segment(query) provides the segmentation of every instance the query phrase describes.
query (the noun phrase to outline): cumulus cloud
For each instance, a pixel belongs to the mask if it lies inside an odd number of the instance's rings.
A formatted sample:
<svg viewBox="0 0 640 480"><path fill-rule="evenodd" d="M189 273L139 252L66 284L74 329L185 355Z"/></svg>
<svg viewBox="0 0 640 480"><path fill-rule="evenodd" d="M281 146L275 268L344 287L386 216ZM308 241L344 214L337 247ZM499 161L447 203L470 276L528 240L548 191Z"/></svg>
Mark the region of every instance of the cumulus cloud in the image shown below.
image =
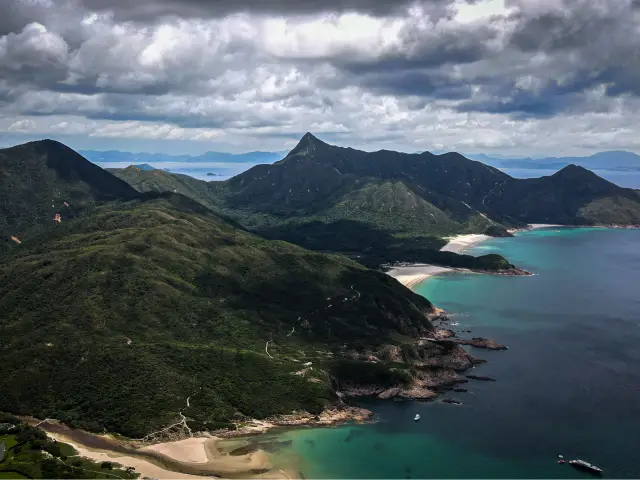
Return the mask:
<svg viewBox="0 0 640 480"><path fill-rule="evenodd" d="M530 149L552 141L535 135L573 134L568 141L581 148L588 144L568 123L588 125L592 141L617 142L616 148L636 144L624 127L635 126L640 95L640 7L637 0L426 0L399 2L364 0L293 0L224 2L216 0L18 0L0 6L0 109L7 118L56 118L56 122L39 122L55 133L68 128L88 136L208 139L289 138L309 129L347 143L365 145L371 143L429 147L436 144L483 149Z"/></svg>
<svg viewBox="0 0 640 480"><path fill-rule="evenodd" d="M22 119L12 123L7 127L7 131L14 132L27 132L36 128L35 122L29 119Z"/></svg>

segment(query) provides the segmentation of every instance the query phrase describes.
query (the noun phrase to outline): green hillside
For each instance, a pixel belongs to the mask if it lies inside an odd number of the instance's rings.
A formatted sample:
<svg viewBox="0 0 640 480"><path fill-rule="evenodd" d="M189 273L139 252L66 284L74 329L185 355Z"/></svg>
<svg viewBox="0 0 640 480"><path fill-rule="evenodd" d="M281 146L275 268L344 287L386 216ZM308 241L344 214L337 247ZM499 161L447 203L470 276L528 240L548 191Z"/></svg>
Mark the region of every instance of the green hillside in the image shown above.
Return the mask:
<svg viewBox="0 0 640 480"><path fill-rule="evenodd" d="M60 143L52 140L43 140L0 150L0 235L3 239L0 243L0 251L6 249L8 244L16 244L9 237L15 237L21 241L28 237L33 229L40 230L50 228L54 225L54 215L59 212L63 223L83 209L99 203L117 198L133 198L137 193L128 184L89 162L76 152Z"/></svg>
<svg viewBox="0 0 640 480"><path fill-rule="evenodd" d="M301 409L317 412L336 398L322 365L332 356L374 348L423 334L432 328L425 315L433 305L384 274L366 269L344 257L314 253L284 242L269 241L234 227L196 202L178 194L149 194L135 200L111 202L91 209L12 249L0 263L0 331L3 368L0 377L0 410L60 419L70 424L97 431L104 428L136 437L179 420L181 410L189 419L190 428L212 428L244 416L259 417ZM313 378L293 374L304 360L319 365ZM193 395L188 409L186 398Z"/></svg>
<svg viewBox="0 0 640 480"><path fill-rule="evenodd" d="M391 262L421 262L475 269L501 270L512 267L504 258L475 258L438 252L443 245L442 237L465 233L486 233L505 236L508 227L523 227L530 223L546 223L572 225L640 225L640 194L636 191L619 187L580 167L568 166L551 176L531 179L515 179L497 169L452 153L434 155L430 153L408 154L383 150L371 153L330 145L307 133L284 159L271 165L259 165L225 182L205 182L163 172L144 172L131 167L114 173L140 191L174 191L182 193L234 220L246 228L267 238L286 240L317 251L342 253L369 267Z"/></svg>

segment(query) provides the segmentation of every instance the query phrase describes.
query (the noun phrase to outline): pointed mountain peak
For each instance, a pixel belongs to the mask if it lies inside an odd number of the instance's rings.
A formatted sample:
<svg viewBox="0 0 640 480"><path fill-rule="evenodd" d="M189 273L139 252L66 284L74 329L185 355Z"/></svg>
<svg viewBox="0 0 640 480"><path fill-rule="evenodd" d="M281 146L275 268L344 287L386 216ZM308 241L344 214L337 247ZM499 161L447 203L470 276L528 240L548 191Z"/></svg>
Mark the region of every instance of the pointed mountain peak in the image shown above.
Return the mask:
<svg viewBox="0 0 640 480"><path fill-rule="evenodd" d="M309 132L307 132L301 139L298 143L289 153L287 157L294 155L305 153L310 154L316 150L319 147L329 145L319 139Z"/></svg>
<svg viewBox="0 0 640 480"><path fill-rule="evenodd" d="M552 175L553 178L562 180L563 181L580 182L584 184L588 182L592 185L599 185L618 188L616 185L601 177L592 171L584 167L575 164L571 164L566 166Z"/></svg>
<svg viewBox="0 0 640 480"><path fill-rule="evenodd" d="M319 142L320 140L311 133L310 132L306 132L301 139L301 141L314 142Z"/></svg>
<svg viewBox="0 0 640 480"><path fill-rule="evenodd" d="M557 171L553 176L569 176L582 174L582 175L586 174L590 174L596 176L596 174L589 170L581 166L574 164L570 164Z"/></svg>

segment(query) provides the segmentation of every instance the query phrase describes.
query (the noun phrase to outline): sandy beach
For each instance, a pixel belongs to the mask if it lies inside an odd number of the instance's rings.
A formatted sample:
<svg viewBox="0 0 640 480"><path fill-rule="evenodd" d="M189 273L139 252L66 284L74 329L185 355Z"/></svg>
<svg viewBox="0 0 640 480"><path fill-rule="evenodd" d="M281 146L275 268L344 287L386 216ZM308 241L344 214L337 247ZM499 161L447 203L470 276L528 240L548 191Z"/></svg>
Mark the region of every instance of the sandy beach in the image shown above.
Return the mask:
<svg viewBox="0 0 640 480"><path fill-rule="evenodd" d="M126 467L133 467L143 477L150 477L160 479L210 479L212 474L226 478L278 479L287 480L300 477L296 470L288 470L274 469L266 452L259 450L243 455L230 455L217 445L222 439L215 437L200 437L153 445L139 449L141 453L157 455L158 463L153 460L108 450L89 448L63 435L48 432L49 436L59 441L72 445L82 457L86 457L98 462L109 461L117 463ZM172 465L182 465L186 469L197 470L203 475L180 473L161 466L163 457L173 460Z"/></svg>
<svg viewBox="0 0 640 480"><path fill-rule="evenodd" d="M396 266L388 271L386 273L394 278L407 287L411 288L434 275L452 271L452 268L438 266L426 264L409 264ZM441 250L456 253L461 253L465 250L481 242L491 238L490 236L478 234L470 234L466 235L461 235L447 238L448 242Z"/></svg>
<svg viewBox="0 0 640 480"><path fill-rule="evenodd" d="M442 246L441 251L445 251L450 252L461 254L467 249L472 247L482 242L491 238L490 236L482 234L468 234L466 235L461 235L453 237L445 238L450 241L443 247Z"/></svg>
<svg viewBox="0 0 640 480"><path fill-rule="evenodd" d="M386 273L394 278L407 287L411 288L432 276L454 270L449 268L425 264L408 264L404 265L396 266L388 271ZM468 249L484 241L491 239L492 237L482 234L467 234L444 238L449 242L439 250L444 251L462 254ZM513 233L537 229L548 228L561 227L561 225L549 224L529 224L527 228L509 230Z"/></svg>
<svg viewBox="0 0 640 480"><path fill-rule="evenodd" d="M450 271L453 269L443 267L425 264L413 264L411 265L394 267L386 273L394 278L407 287L411 288L434 275Z"/></svg>

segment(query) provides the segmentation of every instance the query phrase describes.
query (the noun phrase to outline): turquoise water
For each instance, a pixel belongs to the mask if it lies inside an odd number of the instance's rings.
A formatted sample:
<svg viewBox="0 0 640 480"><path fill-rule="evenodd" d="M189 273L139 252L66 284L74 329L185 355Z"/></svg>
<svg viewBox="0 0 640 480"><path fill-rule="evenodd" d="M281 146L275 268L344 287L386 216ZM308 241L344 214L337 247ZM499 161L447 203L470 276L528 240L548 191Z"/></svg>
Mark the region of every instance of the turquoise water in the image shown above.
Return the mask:
<svg viewBox="0 0 640 480"><path fill-rule="evenodd" d="M359 403L377 413L377 424L320 429L295 429L274 434L280 439L292 440L292 445L280 455L299 455L301 471L310 478L586 478L590 475L555 462L559 453L568 458L583 458L605 469L605 478L640 478L640 465L636 460L640 446L640 231L604 229L564 229L559 232L544 230L523 233L516 238L492 240L475 248L472 253L501 252L514 263L536 273L534 277L505 277L471 274L451 274L433 278L415 288L437 305L455 313L456 329L472 329L471 336L487 336L509 346L508 352L472 351L489 362L474 369L473 374L492 376L497 382L470 381L465 387L470 392L446 394L463 402L462 406L434 402L426 403L371 400ZM421 413L421 422L413 422L414 413Z"/></svg>

